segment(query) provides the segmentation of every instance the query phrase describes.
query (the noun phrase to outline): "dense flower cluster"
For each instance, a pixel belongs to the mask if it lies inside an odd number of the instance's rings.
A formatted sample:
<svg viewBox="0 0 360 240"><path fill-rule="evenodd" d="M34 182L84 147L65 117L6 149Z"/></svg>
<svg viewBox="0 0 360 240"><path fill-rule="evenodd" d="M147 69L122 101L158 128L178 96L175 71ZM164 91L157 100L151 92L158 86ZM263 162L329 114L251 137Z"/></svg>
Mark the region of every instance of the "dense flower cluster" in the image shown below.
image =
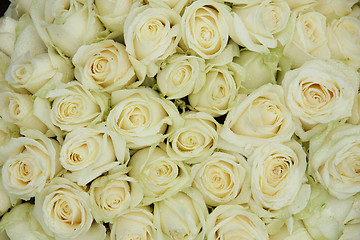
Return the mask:
<svg viewBox="0 0 360 240"><path fill-rule="evenodd" d="M360 6L357 0L13 0L0 22L0 239L13 239L141 240L292 239L356 239L360 234Z"/></svg>

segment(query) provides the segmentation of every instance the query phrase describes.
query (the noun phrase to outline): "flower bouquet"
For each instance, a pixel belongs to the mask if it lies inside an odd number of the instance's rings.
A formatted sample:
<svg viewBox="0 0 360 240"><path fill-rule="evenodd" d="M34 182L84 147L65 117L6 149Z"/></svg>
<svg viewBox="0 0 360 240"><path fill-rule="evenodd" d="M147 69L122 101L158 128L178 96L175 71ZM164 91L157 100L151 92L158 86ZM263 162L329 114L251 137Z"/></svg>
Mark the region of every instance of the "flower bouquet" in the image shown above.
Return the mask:
<svg viewBox="0 0 360 240"><path fill-rule="evenodd" d="M0 239L65 239L90 240L151 239L160 240L271 239L358 239L360 235L360 74L360 6L357 0L51 0L12 0L0 23Z"/></svg>

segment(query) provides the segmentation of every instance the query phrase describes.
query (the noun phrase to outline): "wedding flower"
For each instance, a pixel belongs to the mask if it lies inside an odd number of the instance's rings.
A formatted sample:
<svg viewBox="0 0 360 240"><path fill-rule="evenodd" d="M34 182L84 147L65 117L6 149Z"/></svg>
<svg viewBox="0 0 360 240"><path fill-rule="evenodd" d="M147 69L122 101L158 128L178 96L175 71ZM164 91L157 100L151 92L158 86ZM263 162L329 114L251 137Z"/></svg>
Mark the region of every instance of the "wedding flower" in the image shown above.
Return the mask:
<svg viewBox="0 0 360 240"><path fill-rule="evenodd" d="M318 12L300 12L297 17L293 27L293 31L290 42L285 45L283 51L284 55L290 58L293 67L298 68L306 62L317 58L324 59L330 59L330 52L329 48L327 44L328 40L326 32L326 17Z"/></svg>
<svg viewBox="0 0 360 240"><path fill-rule="evenodd" d="M27 200L34 196L42 190L46 182L54 177L62 169L59 160L58 162L60 146L58 142L47 137L37 130L30 129L22 132L25 137L14 138L10 140L6 147L1 149L0 158L4 164L2 167L2 179L4 187L8 194L12 197Z"/></svg>
<svg viewBox="0 0 360 240"><path fill-rule="evenodd" d="M131 64L126 51L125 46L112 40L106 40L88 45L84 45L79 48L73 57L72 61L75 67L75 78L83 84L83 85L92 90L99 89L103 89L110 92L116 90L118 90L134 82L136 78L134 70Z"/></svg>
<svg viewBox="0 0 360 240"><path fill-rule="evenodd" d="M240 204L248 202L250 195L250 171L248 163L242 155L235 153L219 152L215 152L204 161L191 167L191 173L193 180L193 186L199 190L203 196L206 203L211 206L217 206L221 204Z"/></svg>
<svg viewBox="0 0 360 240"><path fill-rule="evenodd" d="M163 240L161 232L155 229L154 224L154 217L151 211L150 212L150 207L146 206L141 208L135 208L123 214L117 218L115 222L111 227L111 232L110 239L113 240L119 240L117 239L126 240L136 239L143 240Z"/></svg>
<svg viewBox="0 0 360 240"><path fill-rule="evenodd" d="M310 140L309 165L309 173L315 180L319 182L328 190L330 194L339 199L345 199L360 192L360 159L360 129L358 125L344 124L338 126L330 125L328 129L322 133L317 135Z"/></svg>
<svg viewBox="0 0 360 240"><path fill-rule="evenodd" d="M68 57L72 57L80 46L88 43L96 39L104 30L104 28L100 21L96 16L93 1L87 0L33 0L30 10L30 14L38 33L47 46L54 46Z"/></svg>
<svg viewBox="0 0 360 240"><path fill-rule="evenodd" d="M302 67L287 72L283 80L282 84L285 94L285 101L287 106L290 110L294 119L297 119L296 128L296 133L303 141L307 141L315 133L323 130L327 123L345 118L351 116L354 103L359 87L359 76L355 69L339 61L333 60L323 61L325 60L315 60L306 62Z"/></svg>
<svg viewBox="0 0 360 240"><path fill-rule="evenodd" d="M105 239L106 233L105 227L101 224L93 223L93 217L91 212L89 195L76 184L65 178L57 177L52 180L35 198L35 205L33 213L35 217L41 225L47 234L56 239L90 239Z"/></svg>
<svg viewBox="0 0 360 240"><path fill-rule="evenodd" d="M350 16L345 16L339 19L335 19L329 24L327 28L328 32L328 45L331 52L331 57L335 59L344 60L350 61L348 63L360 69L360 44L358 41L360 34L355 30L360 28L360 19Z"/></svg>
<svg viewBox="0 0 360 240"><path fill-rule="evenodd" d="M218 129L220 125L217 122L212 116L206 113L202 112L192 112L190 111L183 114L184 121L184 125L182 127L176 128L172 126L168 127L168 131L173 133L167 138L167 146L166 150L169 156L175 159L184 160L188 163L190 162L193 163L201 161L205 157L209 156L214 150L217 146L218 136Z"/></svg>
<svg viewBox="0 0 360 240"><path fill-rule="evenodd" d="M282 144L278 143L267 143L256 148L253 153L248 159L251 169L251 188L252 198L258 207L259 206L269 211L283 209L287 207L288 216L292 214L300 211L305 207L310 195L310 185L306 183L307 181L305 173L307 165L306 159L306 155L301 145L294 141L290 141ZM258 212L254 208L255 213ZM286 215L285 213L281 215Z"/></svg>
<svg viewBox="0 0 360 240"><path fill-rule="evenodd" d="M194 56L190 56L177 54L170 57L166 61L166 65L158 72L157 77L157 83L162 94L163 94L169 99L173 99L182 98L192 93L196 93L202 88L205 83L206 76L205 71L205 63L204 59Z"/></svg>
<svg viewBox="0 0 360 240"><path fill-rule="evenodd" d="M4 215L8 210L9 209L10 209L12 205L10 199L10 198L7 193L3 186L1 174L0 175L0 216ZM1 226L1 221L0 224ZM0 231L1 233L1 229Z"/></svg>
<svg viewBox="0 0 360 240"><path fill-rule="evenodd" d="M163 99L153 90L149 88L139 88L135 89L120 90L112 93L111 102L112 108L106 120L109 128L124 137L129 148L139 148L152 145L158 143L166 138L165 132L167 127L171 125L179 126L181 119L178 111L173 103L168 100Z"/></svg>
<svg viewBox="0 0 360 240"><path fill-rule="evenodd" d="M36 116L34 114L34 102L30 94L23 94L17 93L7 88L0 88L0 117L6 121L10 123L16 124L17 126L29 129L33 128L38 130L44 133L48 130L47 126Z"/></svg>
<svg viewBox="0 0 360 240"><path fill-rule="evenodd" d="M225 145L233 145L243 150L245 155L246 154L248 146L256 146L264 143L289 141L295 130L292 119L291 112L287 109L285 105L283 89L279 85L267 84L260 87L250 94L246 98L230 111L226 117L220 134L221 140L226 142ZM227 148L227 147L228 146L221 146Z"/></svg>
<svg viewBox="0 0 360 240"><path fill-rule="evenodd" d="M249 211L240 205L220 205L213 210L207 219L206 224L206 235L208 240L223 239L228 239L235 238L241 236L245 239L253 239L262 240L269 239L267 231L264 224L259 217Z"/></svg>
<svg viewBox="0 0 360 240"><path fill-rule="evenodd" d="M278 36L287 26L290 16L291 11L289 6L285 0L267 0L265 1L258 1L253 4L234 6L232 9L232 21L230 25L230 37L238 44L254 52L269 52L268 48L273 48L277 47L277 40Z"/></svg>
<svg viewBox="0 0 360 240"><path fill-rule="evenodd" d="M236 69L241 66L234 63L230 63L230 64L222 66L216 66L210 67L206 73L206 80L204 85L199 91L195 93L191 93L188 97L191 106L197 110L208 113L214 117L218 117L226 114L236 103L238 99L239 92L237 91L240 89L243 78L242 72Z"/></svg>
<svg viewBox="0 0 360 240"><path fill-rule="evenodd" d="M65 131L70 131L78 127L90 126L103 121L105 112L108 111L108 99L106 94L87 90L78 81L73 81L66 84L59 84L56 89L49 91L46 96L49 98L53 99L51 110L49 113L51 121L54 125Z"/></svg>
<svg viewBox="0 0 360 240"><path fill-rule="evenodd" d="M199 0L191 3L191 5L185 8L182 18L181 26L182 30L182 40L184 45L183 49L189 49L195 52L196 54L205 59L211 59L222 53L228 42L229 29L228 22L231 17L229 10L224 4L211 0Z"/></svg>
<svg viewBox="0 0 360 240"><path fill-rule="evenodd" d="M145 205L170 197L185 188L191 185L190 168L181 162L171 159L166 153L166 152L159 147L146 147L136 152L131 158L128 165L131 169L128 176L132 177L138 181L144 190L144 196L142 203Z"/></svg>
<svg viewBox="0 0 360 240"><path fill-rule="evenodd" d="M11 55L14 50L14 46L16 39L16 27L18 23L18 21L10 17L5 16L0 18L0 52L2 52L8 56L11 57Z"/></svg>
<svg viewBox="0 0 360 240"><path fill-rule="evenodd" d="M2 148L8 143L11 138L15 138L20 136L18 126L12 123L4 121L1 117L0 120L0 149ZM1 166L1 162L0 164Z"/></svg>
<svg viewBox="0 0 360 240"><path fill-rule="evenodd" d="M153 77L159 70L158 61L164 60L175 52L175 49L179 42L181 37L180 32L180 23L181 19L179 14L172 9L151 7L148 5L144 5L132 9L126 19L124 25L124 35L126 50L129 54L130 59L135 69L137 75L140 81L144 80L146 75Z"/></svg>
<svg viewBox="0 0 360 240"><path fill-rule="evenodd" d="M99 222L103 221L113 223L117 220L115 219L130 208L134 208L141 202L143 195L143 191L136 180L126 175L128 169L122 165L118 167L114 167L110 172L109 175L102 176L96 179L91 183L89 192L90 194L90 201L93 215L96 221Z"/></svg>
<svg viewBox="0 0 360 240"><path fill-rule="evenodd" d="M125 140L117 134L106 130L107 129L96 129L79 127L67 134L61 148L59 160L63 167L70 172L65 173L64 177L76 182L79 185L84 186L105 172L117 166L126 162L128 157L128 151Z"/></svg>
<svg viewBox="0 0 360 240"><path fill-rule="evenodd" d="M179 192L175 195L171 197L155 203L154 206L154 222L160 224L159 227L167 238L172 239L182 239L186 240L199 239L204 239L204 233L205 222L208 215L208 211L205 203L200 193L191 187L181 192Z"/></svg>

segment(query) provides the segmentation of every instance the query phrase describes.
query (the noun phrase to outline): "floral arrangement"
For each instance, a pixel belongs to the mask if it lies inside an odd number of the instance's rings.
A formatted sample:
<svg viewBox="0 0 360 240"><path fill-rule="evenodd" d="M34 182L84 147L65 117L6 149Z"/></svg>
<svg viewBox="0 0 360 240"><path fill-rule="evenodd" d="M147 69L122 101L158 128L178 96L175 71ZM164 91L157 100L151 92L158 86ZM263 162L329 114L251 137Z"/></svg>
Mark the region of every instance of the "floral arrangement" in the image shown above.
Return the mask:
<svg viewBox="0 0 360 240"><path fill-rule="evenodd" d="M360 234L360 108L359 102L360 66L360 5L356 0L13 0L0 22L0 239L87 239L207 240L224 239L357 239Z"/></svg>

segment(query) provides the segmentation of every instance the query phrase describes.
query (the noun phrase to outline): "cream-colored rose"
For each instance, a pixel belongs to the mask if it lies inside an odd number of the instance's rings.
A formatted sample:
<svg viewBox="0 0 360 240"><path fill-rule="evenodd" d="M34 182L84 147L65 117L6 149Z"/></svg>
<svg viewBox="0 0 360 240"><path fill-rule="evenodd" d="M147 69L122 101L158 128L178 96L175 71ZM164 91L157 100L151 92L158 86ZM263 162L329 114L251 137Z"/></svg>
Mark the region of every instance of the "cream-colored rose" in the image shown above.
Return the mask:
<svg viewBox="0 0 360 240"><path fill-rule="evenodd" d="M227 152L214 152L212 155L202 162L192 166L191 173L193 180L193 186L199 190L203 196L206 203L211 206L217 206L223 204L242 204L248 202L250 195L250 178L249 165L243 156L237 153Z"/></svg>
<svg viewBox="0 0 360 240"><path fill-rule="evenodd" d="M63 143L61 148L59 160L64 169L70 171L64 174L65 177L73 181L77 182L78 185L83 186L87 184L105 172L108 171L118 165L127 162L129 153L124 139L116 133L108 131L105 129L96 129L79 127L68 133Z"/></svg>
<svg viewBox="0 0 360 240"><path fill-rule="evenodd" d="M0 51L4 53L8 56L10 57L14 49L14 46L16 38L16 29L18 22L18 21L10 17L9 17L4 16L0 18Z"/></svg>
<svg viewBox="0 0 360 240"><path fill-rule="evenodd" d="M281 86L270 84L266 84L257 89L249 95L229 112L225 119L223 126L220 132L221 141L224 141L226 145L222 147L233 145L244 150L248 148L248 146L256 146L264 143L277 142L282 142L290 140L295 130L292 118L291 113L285 105L283 88Z"/></svg>
<svg viewBox="0 0 360 240"><path fill-rule="evenodd" d="M327 130L311 139L310 141L309 164L309 174L325 188L329 191L330 194L339 199L345 199L359 192L360 192L360 128L358 125L345 124L336 126L331 125Z"/></svg>
<svg viewBox="0 0 360 240"><path fill-rule="evenodd" d="M193 1L189 0L148 0L150 6L157 7L163 7L173 9L177 12L181 14L186 6Z"/></svg>
<svg viewBox="0 0 360 240"><path fill-rule="evenodd" d="M155 228L154 223L154 217L149 206L141 208L134 208L119 216L111 227L111 240L130 240L134 239L141 240L162 240L163 238L162 233Z"/></svg>
<svg viewBox="0 0 360 240"><path fill-rule="evenodd" d="M50 181L43 190L35 198L35 206L33 212L34 215L46 233L57 240L74 239L90 239L96 239L103 240L106 236L106 228L101 224L94 222L91 212L89 195L80 187L66 178L58 177Z"/></svg>
<svg viewBox="0 0 360 240"><path fill-rule="evenodd" d="M108 92L120 89L134 82L136 78L135 73L130 61L124 45L112 40L106 40L88 45L84 45L79 48L73 57L72 61L75 67L75 78L88 88L93 90L98 89L102 89Z"/></svg>
<svg viewBox="0 0 360 240"><path fill-rule="evenodd" d="M241 86L241 82L244 78L244 75L242 69L239 65L234 63L232 63L222 66L215 66L211 67L207 70L205 83L201 89L196 93L191 93L188 97L190 104L194 108L199 111L208 113L214 117L218 117L224 115L235 105L238 100L239 90Z"/></svg>
<svg viewBox="0 0 360 240"><path fill-rule="evenodd" d="M246 74L244 79L241 84L248 92L252 92L261 86L269 83L276 84L276 75L279 68L279 62L281 59L282 52L278 49L271 49L269 53L260 53L248 50L241 51L240 57L234 58L234 62L242 66L245 70Z"/></svg>
<svg viewBox="0 0 360 240"><path fill-rule="evenodd" d="M183 48L191 50L201 57L207 59L211 59L221 54L227 45L229 37L229 28L228 21L231 17L228 7L224 3L220 3L212 0L200 0L196 1L193 1L191 5L185 8L184 14L182 16L182 21L181 25L182 31L182 43L184 44Z"/></svg>
<svg viewBox="0 0 360 240"><path fill-rule="evenodd" d="M129 148L139 148L156 144L162 141L166 138L165 131L169 125L179 126L182 120L176 107L173 103L168 100L162 99L157 92L149 88L137 88L137 89L113 91L111 101L112 108L107 118L107 124L109 128L124 137Z"/></svg>
<svg viewBox="0 0 360 240"><path fill-rule="evenodd" d="M89 192L90 194L90 201L94 218L98 222L107 222L114 223L117 217L129 209L137 206L141 202L143 195L143 190L135 179L126 175L129 169L124 166L114 167L109 174L95 179L91 184Z"/></svg>
<svg viewBox="0 0 360 240"><path fill-rule="evenodd" d="M305 173L307 165L306 159L306 155L301 145L295 141L291 141L284 143L268 143L255 148L254 152L250 155L248 159L251 169L251 192L254 203L250 202L250 207L257 215L266 217L271 214L278 218L287 218L305 208L310 196L310 185L306 183L307 179ZM261 211L261 208L269 212L267 213ZM278 212L275 210L281 210L281 214Z"/></svg>
<svg viewBox="0 0 360 240"><path fill-rule="evenodd" d="M47 46L54 46L67 56L72 57L80 46L93 41L104 31L104 27L96 15L93 0L33 0L30 10L30 14L38 33Z"/></svg>
<svg viewBox="0 0 360 240"><path fill-rule="evenodd" d="M42 190L46 182L54 177L62 169L59 160L58 162L60 146L58 142L47 137L39 131L31 129L21 132L25 136L11 139L5 148L1 149L0 158L4 164L2 167L2 179L4 187L9 196L22 199L27 200L34 196Z"/></svg>
<svg viewBox="0 0 360 240"><path fill-rule="evenodd" d="M7 122L0 118L0 149L4 147L9 141L11 138L15 138L20 136L19 129L20 128L16 125L12 123ZM0 165L2 165L2 164L0 161Z"/></svg>
<svg viewBox="0 0 360 240"><path fill-rule="evenodd" d="M220 205L213 210L210 215L207 219L205 228L206 234L208 240L225 239L235 239L240 236L244 239L248 239L265 240L269 238L265 225L258 216L246 209L240 205Z"/></svg>
<svg viewBox="0 0 360 240"><path fill-rule="evenodd" d="M326 16L328 20L338 18L340 18L351 13L352 9L352 7L359 1L357 0L318 0L316 5L314 5L314 10L321 13Z"/></svg>
<svg viewBox="0 0 360 240"><path fill-rule="evenodd" d="M8 16L14 19L18 19L26 13L28 12L31 6L32 2L32 0L12 0L7 10L4 15L7 16Z"/></svg>
<svg viewBox="0 0 360 240"><path fill-rule="evenodd" d="M144 80L146 75L153 77L159 71L159 62L166 59L166 58L174 53L181 37L180 32L181 16L172 9L150 7L149 5L144 5L142 6L133 8L128 15L124 24L124 35L126 50L129 54L129 56L138 77L140 81Z"/></svg>
<svg viewBox="0 0 360 240"><path fill-rule="evenodd" d="M131 158L128 165L131 169L129 172L129 176L137 180L140 184L144 191L144 197L142 201L143 205L147 205L164 199L173 195L191 185L190 168L182 162L171 159L164 150L158 147L148 147L137 151Z"/></svg>
<svg viewBox="0 0 360 240"><path fill-rule="evenodd" d="M16 124L17 126L22 127L28 129L36 129L44 133L48 130L47 126L36 116L34 115L33 110L34 106L34 102L30 94L24 94L16 93L11 90L7 88L0 88L0 115L2 119L10 123Z"/></svg>
<svg viewBox="0 0 360 240"><path fill-rule="evenodd" d="M215 119L210 115L206 113L202 112L194 112L190 111L183 114L184 121L184 125L178 128L171 126L168 128L168 132L172 132L170 136L168 137L166 142L167 146L166 150L170 157L192 163L202 161L202 159L210 155L214 151L217 146L218 136L218 131L219 125Z"/></svg>
<svg viewBox="0 0 360 240"><path fill-rule="evenodd" d="M285 94L285 101L288 108L291 112L293 117L297 120L295 133L304 141L309 140L311 136L317 132L321 131L325 128L327 123L349 117L351 116L354 103L359 87L359 76L355 69L339 61L333 60L315 60L305 63L302 67L287 72L282 82Z"/></svg>
<svg viewBox="0 0 360 240"><path fill-rule="evenodd" d="M11 205L10 196L9 198L8 194L4 188L2 181L2 178L0 173L0 216L4 215L8 210L10 207L11 209ZM0 223L1 225L1 221ZM1 233L1 229L0 231Z"/></svg>
<svg viewBox="0 0 360 240"><path fill-rule="evenodd" d="M0 222L0 233L2 232L4 231L6 238L5 238L0 234L0 237L3 240L11 239L12 240L25 240L23 239L32 240L41 240L50 239L50 236L45 233L41 226L34 217L32 213L34 205L29 203L30 202L26 202L16 206L3 216Z"/></svg>
<svg viewBox="0 0 360 240"><path fill-rule="evenodd" d="M59 84L56 89L52 90L47 93L47 98L54 99L52 103L51 110L49 113L51 121L54 125L65 131L70 131L78 127L91 126L104 120L104 115L107 110L108 112L108 97L105 93L101 93L85 89L78 81L73 81L66 84Z"/></svg>
<svg viewBox="0 0 360 240"><path fill-rule="evenodd" d="M326 17L318 12L300 12L297 17L292 28L292 34L291 39L284 47L283 52L285 56L289 57L292 62L292 67L297 68L304 64L307 61L318 58L323 59L329 59L331 55L329 48L327 44L328 40L326 32Z"/></svg>
<svg viewBox="0 0 360 240"><path fill-rule="evenodd" d="M192 188L188 188L181 192L179 192L175 195L171 197L155 203L154 206L154 222L159 224L158 228L161 229L167 239L182 240L200 240L204 239L205 232L204 229L206 219L208 215L208 211L205 203L200 193L196 190Z"/></svg>
<svg viewBox="0 0 360 240"><path fill-rule="evenodd" d="M331 52L331 58L348 61L348 63L356 67L356 68L360 68L360 45L359 41L360 35L358 29L360 29L360 19L350 16L345 16L341 18L333 20L328 26L328 45Z"/></svg>
<svg viewBox="0 0 360 240"><path fill-rule="evenodd" d="M55 88L56 84L69 82L69 81L73 80L73 68L69 60L61 56L54 51L50 49L48 53L43 53L32 57L29 52L20 56L13 61L11 63L5 74L5 80L14 88L18 90L26 90L32 94L36 93L41 89Z"/></svg>
<svg viewBox="0 0 360 240"><path fill-rule="evenodd" d="M283 30L285 30L289 20L291 11L289 6L285 0L267 0L263 1L259 1L255 4L234 6L232 9L232 21L230 24L230 37L238 44L252 51L259 52L269 52L269 48L274 48L278 45L277 41Z"/></svg>
<svg viewBox="0 0 360 240"><path fill-rule="evenodd" d="M169 99L173 99L182 98L192 93L196 93L202 88L205 83L206 76L205 71L205 62L202 58L194 56L189 56L181 54L177 54L172 56L166 61L166 65L158 72L156 80L160 90L162 94L166 96Z"/></svg>
<svg viewBox="0 0 360 240"><path fill-rule="evenodd" d="M96 7L99 18L106 28L110 29L113 38L123 37L124 25L127 16L136 0L93 0Z"/></svg>
<svg viewBox="0 0 360 240"><path fill-rule="evenodd" d="M294 224L293 229L290 230L292 232L289 232L289 230L285 225L281 227L277 233L275 234L271 234L270 236L270 240L313 240L313 239L304 226L304 225L301 220L295 220Z"/></svg>

